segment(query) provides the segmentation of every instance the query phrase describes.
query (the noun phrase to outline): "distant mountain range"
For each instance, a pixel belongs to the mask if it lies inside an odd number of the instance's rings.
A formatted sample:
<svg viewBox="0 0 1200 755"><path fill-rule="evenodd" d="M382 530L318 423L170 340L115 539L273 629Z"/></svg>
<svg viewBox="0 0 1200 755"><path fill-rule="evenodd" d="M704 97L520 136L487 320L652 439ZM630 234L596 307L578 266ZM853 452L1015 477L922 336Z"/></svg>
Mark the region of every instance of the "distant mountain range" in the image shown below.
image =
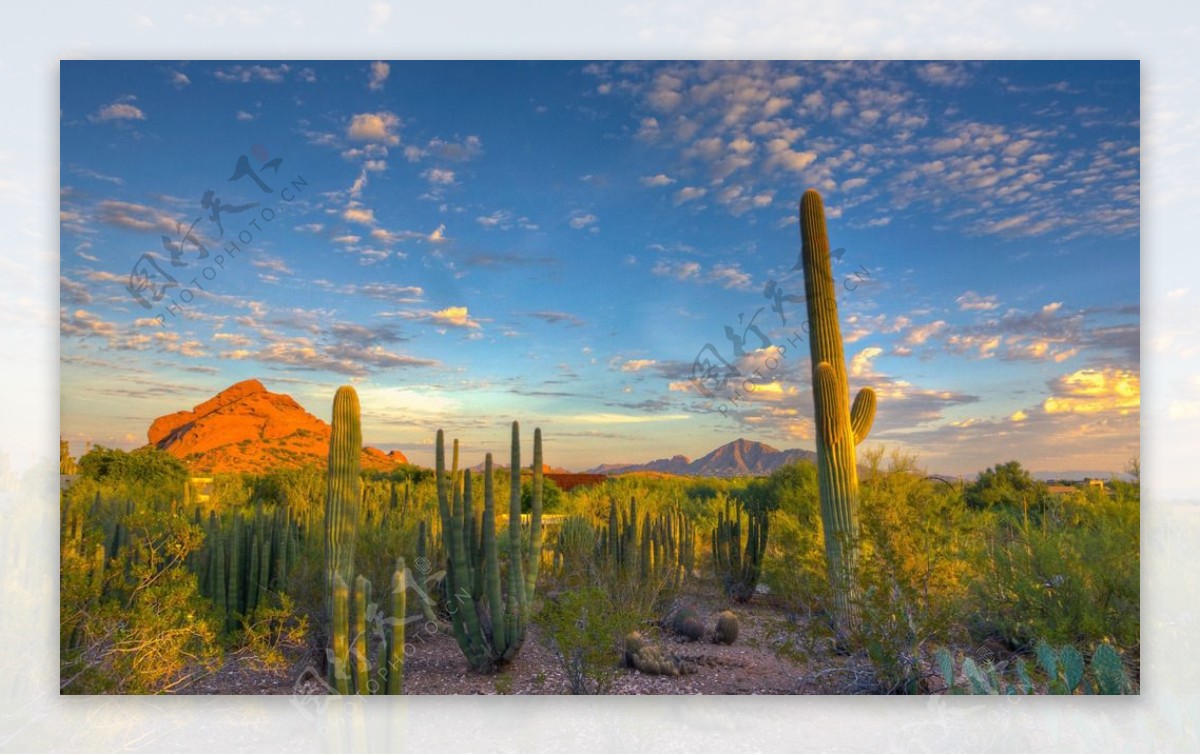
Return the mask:
<svg viewBox="0 0 1200 755"><path fill-rule="evenodd" d="M708 454L694 461L682 455L652 461L640 464L600 464L586 472L612 475L635 472L651 472L685 476L726 477L767 475L787 464L802 460L816 463L816 452L800 449L780 450L763 443L740 438L714 450Z"/></svg>

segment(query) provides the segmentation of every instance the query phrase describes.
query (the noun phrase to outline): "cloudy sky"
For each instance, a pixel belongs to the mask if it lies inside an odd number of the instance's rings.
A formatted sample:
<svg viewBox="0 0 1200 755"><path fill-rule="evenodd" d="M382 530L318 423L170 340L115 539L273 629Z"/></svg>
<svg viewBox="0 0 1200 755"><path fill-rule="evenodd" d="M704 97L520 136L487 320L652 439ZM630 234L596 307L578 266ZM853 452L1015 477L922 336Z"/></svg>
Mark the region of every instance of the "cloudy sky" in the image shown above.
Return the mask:
<svg viewBox="0 0 1200 755"><path fill-rule="evenodd" d="M1137 63L318 63L63 63L61 70L61 365L63 434L72 440L135 448L156 416L191 407L238 380L255 377L327 420L335 387L353 383L362 398L366 442L429 464L433 432L441 426L476 450L503 447L511 418L544 428L548 463L573 468L683 454L695 457L740 436L786 447L812 448L812 408L798 254L797 201L808 186L822 191L828 212L851 387L874 386L880 399L871 441L914 452L931 472L967 473L1014 458L1034 470L1123 469L1139 444L1139 69ZM743 375L725 384L695 379L697 362Z"/></svg>

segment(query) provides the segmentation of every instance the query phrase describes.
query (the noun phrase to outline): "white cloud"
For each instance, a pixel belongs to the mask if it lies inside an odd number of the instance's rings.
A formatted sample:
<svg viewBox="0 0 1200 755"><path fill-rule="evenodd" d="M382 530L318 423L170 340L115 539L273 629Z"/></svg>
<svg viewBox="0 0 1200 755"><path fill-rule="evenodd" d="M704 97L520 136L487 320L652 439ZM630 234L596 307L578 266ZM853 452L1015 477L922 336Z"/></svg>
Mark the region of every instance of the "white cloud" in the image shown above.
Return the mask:
<svg viewBox="0 0 1200 755"><path fill-rule="evenodd" d="M595 225L598 221L598 217L592 213L573 212L568 222L571 228L578 230L584 229Z"/></svg>
<svg viewBox="0 0 1200 755"><path fill-rule="evenodd" d="M653 176L645 176L641 177L640 181L643 186L650 187L661 187L676 183L676 179L671 178L661 173Z"/></svg>
<svg viewBox="0 0 1200 755"><path fill-rule="evenodd" d="M429 168L421 173L421 177L433 184L442 185L449 185L454 183L455 179L455 175L454 171L438 168Z"/></svg>
<svg viewBox="0 0 1200 755"><path fill-rule="evenodd" d="M968 291L954 300L959 304L961 311L989 311L998 308L999 304L995 295L982 296L973 291Z"/></svg>
<svg viewBox="0 0 1200 755"><path fill-rule="evenodd" d="M852 377L862 377L872 374L873 370L872 360L883 353L883 349L876 347L868 347L861 351L852 358L850 372Z"/></svg>
<svg viewBox="0 0 1200 755"><path fill-rule="evenodd" d="M349 222L371 226L375 224L376 220L372 209L353 205L346 208L342 214L343 219Z"/></svg>
<svg viewBox="0 0 1200 755"><path fill-rule="evenodd" d="M428 319L436 324L468 329L477 329L481 327L480 323L470 318L467 306L452 306L441 310L428 313Z"/></svg>
<svg viewBox="0 0 1200 755"><path fill-rule="evenodd" d="M99 123L117 121L140 120L146 120L146 116L141 109L127 102L115 102L101 108L98 112L93 115L89 116L89 120Z"/></svg>
<svg viewBox="0 0 1200 755"><path fill-rule="evenodd" d="M355 114L352 119L347 131L347 137L354 141L381 144L394 146L399 144L399 137L395 132L400 126L400 119L393 113L383 111L376 113L369 113Z"/></svg>
<svg viewBox="0 0 1200 755"><path fill-rule="evenodd" d="M621 372L639 372L658 363L653 359L636 359L625 361L621 366Z"/></svg>
<svg viewBox="0 0 1200 755"><path fill-rule="evenodd" d="M369 82L368 86L371 91L379 91L383 89L384 85L390 74L390 64L380 61L375 61L370 64Z"/></svg>
<svg viewBox="0 0 1200 755"><path fill-rule="evenodd" d="M699 199L707 194L707 189L702 187L690 187L682 187L675 195L675 203L680 204Z"/></svg>

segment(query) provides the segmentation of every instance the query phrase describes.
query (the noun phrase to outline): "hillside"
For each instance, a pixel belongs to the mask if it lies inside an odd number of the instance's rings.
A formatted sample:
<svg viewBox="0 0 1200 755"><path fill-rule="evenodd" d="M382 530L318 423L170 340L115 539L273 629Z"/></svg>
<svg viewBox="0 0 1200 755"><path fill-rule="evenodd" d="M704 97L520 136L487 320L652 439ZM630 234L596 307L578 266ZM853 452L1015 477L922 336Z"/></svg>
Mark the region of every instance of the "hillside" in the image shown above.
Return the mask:
<svg viewBox="0 0 1200 755"><path fill-rule="evenodd" d="M233 385L191 409L159 417L151 425L147 433L149 443L183 460L197 473L250 472L299 467L312 464L322 468L327 463L330 425L308 412L289 395L269 392L258 380L250 379ZM386 470L407 462L407 458L397 450L386 454L375 448L363 448L362 468Z"/></svg>

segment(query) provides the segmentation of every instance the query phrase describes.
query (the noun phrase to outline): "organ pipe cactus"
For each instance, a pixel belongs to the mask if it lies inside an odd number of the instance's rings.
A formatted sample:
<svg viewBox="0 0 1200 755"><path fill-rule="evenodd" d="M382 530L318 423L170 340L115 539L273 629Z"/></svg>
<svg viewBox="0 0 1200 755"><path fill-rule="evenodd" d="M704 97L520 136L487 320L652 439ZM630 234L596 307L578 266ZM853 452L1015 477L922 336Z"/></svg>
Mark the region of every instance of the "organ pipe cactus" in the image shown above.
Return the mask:
<svg viewBox="0 0 1200 755"><path fill-rule="evenodd" d="M855 446L866 438L874 419L875 395L871 387L862 388L850 405L847 375L822 197L810 188L801 199L799 214L807 311L809 325L819 490L829 578L834 598L833 617L838 633L844 638L855 626L855 579L859 531L857 508L859 496Z"/></svg>
<svg viewBox="0 0 1200 755"><path fill-rule="evenodd" d="M406 605L405 563L401 557L393 574L391 589L391 615L387 632L385 677L387 694L401 694L403 683Z"/></svg>
<svg viewBox="0 0 1200 755"><path fill-rule="evenodd" d="M743 531L743 508L740 502L732 508L727 500L725 512L718 512L718 521L712 536L712 550L717 573L727 594L739 602L746 602L753 597L761 574L768 536L769 513L762 509L752 509L746 512L746 527ZM746 532L744 545L742 532Z"/></svg>
<svg viewBox="0 0 1200 755"><path fill-rule="evenodd" d="M542 500L541 435L535 431L532 508L529 546L522 548L519 425L513 422L507 537L502 541L497 537L491 453L485 457L484 486L484 508L478 526L482 531L477 541L475 519L464 495L464 478L458 468L458 442L454 442L451 470L447 474L443 431L437 433L435 456L438 502L448 566L446 580L455 638L473 670L488 670L511 661L524 641L535 589L542 546L541 514ZM507 553L507 567L502 574L500 567L500 551Z"/></svg>

